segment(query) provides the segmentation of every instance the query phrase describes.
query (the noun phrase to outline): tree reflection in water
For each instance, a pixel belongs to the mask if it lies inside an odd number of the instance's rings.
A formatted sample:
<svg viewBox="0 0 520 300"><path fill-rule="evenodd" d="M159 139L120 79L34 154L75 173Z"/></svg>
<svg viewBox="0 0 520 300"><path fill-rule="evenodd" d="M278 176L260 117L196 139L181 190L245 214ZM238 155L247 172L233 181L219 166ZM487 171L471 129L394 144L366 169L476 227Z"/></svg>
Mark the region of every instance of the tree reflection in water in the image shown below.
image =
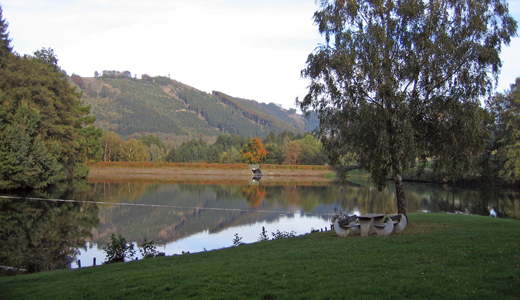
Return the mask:
<svg viewBox="0 0 520 300"><path fill-rule="evenodd" d="M205 231L216 233L228 228L261 222L271 222L283 214L298 212L305 214L316 214L324 218L333 213L333 207L359 214L375 213L392 214L397 212L397 208L393 186L381 192L371 186L369 182L361 181L341 184L333 182L276 182L263 180L257 185L250 185L248 181L232 182L213 180L214 181L169 183L134 181L112 183L106 182L93 184L93 189L98 194L103 195L100 201L107 203L130 203L144 206L134 207L115 205L103 205L99 217L101 221L100 227L94 230L93 241L98 244L108 244L111 233L120 234L133 241L141 243L144 237L152 238L159 244L166 244ZM503 199L490 201L494 194L473 189L452 189L438 185L405 183L405 191L410 213L425 210L436 212L443 211L447 212L464 211L486 215L493 206L500 216L515 216L515 196L507 197L512 204L504 205Z"/></svg>
<svg viewBox="0 0 520 300"><path fill-rule="evenodd" d="M87 202L68 202L33 200L24 200L17 197L24 196L29 198L64 199L86 200L91 196L90 187L84 183L71 186L55 187L46 191L38 191L15 196L11 198L0 198L0 265L10 267L9 272L15 273L22 269L29 273L64 268L69 260L75 260L80 248L84 247L86 239L92 237L91 230L99 225L98 212L98 207L95 203Z"/></svg>
<svg viewBox="0 0 520 300"><path fill-rule="evenodd" d="M268 230L296 231L300 234L310 232L313 225L309 225L311 219L319 224L317 228L328 226L334 207L357 214L376 213L390 214L398 212L393 187L380 192L368 182L360 180L355 183L338 183L330 181L308 182L276 182L263 179L258 185L250 185L248 180L240 181L165 182L149 181L101 182L87 184L78 184L73 187L15 195L20 196L54 199L73 199L87 202L63 202L30 200L0 199L0 265L26 269L30 272L64 267L68 256L74 257L85 244L86 240L100 248L109 243L111 234L121 235L130 241L141 245L145 237L164 249L180 241L199 235L203 239L195 242L200 248L189 248L196 252L210 247L208 240L227 231L239 228L253 233L252 239L256 240L263 226L278 226ZM467 211L474 214L488 215L492 208L499 216L520 219L519 194L517 190L459 189L435 185L408 183L404 187L410 213L425 210L436 212ZM215 243L215 248L230 246L231 235L222 242ZM97 253L97 258L101 260L104 255Z"/></svg>

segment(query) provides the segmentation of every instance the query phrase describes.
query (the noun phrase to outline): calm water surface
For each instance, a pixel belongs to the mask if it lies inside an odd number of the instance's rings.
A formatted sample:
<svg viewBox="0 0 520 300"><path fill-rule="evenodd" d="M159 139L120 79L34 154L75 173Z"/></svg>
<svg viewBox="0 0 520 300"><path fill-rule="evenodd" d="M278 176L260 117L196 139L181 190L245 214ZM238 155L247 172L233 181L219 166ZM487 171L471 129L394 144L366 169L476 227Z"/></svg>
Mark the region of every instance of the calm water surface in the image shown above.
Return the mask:
<svg viewBox="0 0 520 300"><path fill-rule="evenodd" d="M72 187L21 194L5 194L0 199L1 215L0 224L4 232L0 238L1 250L9 256L0 256L0 265L27 265L27 261L33 262L36 269L57 268L63 265L69 257L81 260L82 266L91 266L95 257L98 265L104 260L105 254L101 248L109 243L111 234L122 235L129 242L141 244L144 238L153 240L158 250L169 255L217 249L232 246L235 233L239 235L245 243L257 242L264 226L269 235L277 230L289 232L294 231L297 235L309 233L313 229L329 228L334 207L357 214L376 213L390 214L398 212L392 183L387 190L379 192L367 182L359 181L342 184L331 182L292 182L204 180L187 182L155 182L147 181L78 183ZM520 203L518 190L496 190L458 189L434 185L405 183L405 191L409 212L458 212L487 215L492 211L500 217L520 219Z"/></svg>

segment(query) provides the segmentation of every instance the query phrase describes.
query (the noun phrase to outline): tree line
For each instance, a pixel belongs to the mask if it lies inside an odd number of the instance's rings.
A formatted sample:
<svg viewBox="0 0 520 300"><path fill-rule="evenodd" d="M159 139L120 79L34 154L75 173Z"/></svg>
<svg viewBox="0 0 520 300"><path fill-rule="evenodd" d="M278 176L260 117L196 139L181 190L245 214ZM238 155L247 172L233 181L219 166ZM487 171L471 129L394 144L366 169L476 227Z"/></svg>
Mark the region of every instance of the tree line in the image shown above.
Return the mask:
<svg viewBox="0 0 520 300"><path fill-rule="evenodd" d="M310 133L303 135L285 131L277 135L273 131L263 140L257 137L249 138L234 134L225 134L218 136L214 143L209 143L201 138L185 141L175 148L163 142L160 138L153 134L135 135L127 141L115 132L104 130L96 153L92 158L96 161L114 162L119 161L185 162L202 163L247 163L256 164L260 163L277 164L312 165L322 165L327 163L327 158L320 142Z"/></svg>

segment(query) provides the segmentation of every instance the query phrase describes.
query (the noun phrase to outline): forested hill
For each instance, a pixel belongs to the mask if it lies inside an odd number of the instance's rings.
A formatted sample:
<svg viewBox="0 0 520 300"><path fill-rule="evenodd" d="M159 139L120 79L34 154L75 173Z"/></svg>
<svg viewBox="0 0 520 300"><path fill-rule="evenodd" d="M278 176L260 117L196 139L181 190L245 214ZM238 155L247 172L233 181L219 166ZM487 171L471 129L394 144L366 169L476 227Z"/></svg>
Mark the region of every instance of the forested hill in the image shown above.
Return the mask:
<svg viewBox="0 0 520 300"><path fill-rule="evenodd" d="M142 79L133 78L124 73L115 72L104 72L102 76L90 78L83 78L76 75L71 76L72 81L83 90L83 97L86 104L91 105L91 111L97 117L96 126L113 131L123 136L130 136L135 133L153 133L160 136L175 138L181 136L217 136L223 133L237 134L246 137L264 137L272 131L277 134L284 131L289 131L296 134L314 129L317 125L316 118L307 119L300 115L296 114L296 109L286 110L275 104L260 104L255 101L236 98L220 92L206 93L166 77L152 77L143 75Z"/></svg>
<svg viewBox="0 0 520 300"><path fill-rule="evenodd" d="M319 120L316 113L313 110L308 118L303 117L296 113L296 109L291 109L287 110L280 106L274 103L269 103L269 104L257 102L258 101L236 98L241 101L251 104L255 109L258 109L266 113L292 125L298 128L302 128L307 131L312 132L319 124Z"/></svg>

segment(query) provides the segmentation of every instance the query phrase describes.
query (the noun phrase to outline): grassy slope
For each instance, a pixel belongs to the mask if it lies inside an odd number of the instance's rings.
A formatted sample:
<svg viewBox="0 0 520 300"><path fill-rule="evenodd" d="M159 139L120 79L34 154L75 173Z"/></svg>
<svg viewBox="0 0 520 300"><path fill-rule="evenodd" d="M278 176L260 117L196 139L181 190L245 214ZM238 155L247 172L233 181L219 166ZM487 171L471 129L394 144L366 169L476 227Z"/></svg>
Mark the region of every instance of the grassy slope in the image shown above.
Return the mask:
<svg viewBox="0 0 520 300"><path fill-rule="evenodd" d="M332 232L312 234L289 239L256 243L215 251L74 270L64 270L12 277L0 277L0 299L139 299L162 298L233 299L385 299L393 298L414 299L518 299L520 292L520 223L516 221L477 216L438 214L410 214L411 225L402 234L385 237L354 237L340 238Z"/></svg>

